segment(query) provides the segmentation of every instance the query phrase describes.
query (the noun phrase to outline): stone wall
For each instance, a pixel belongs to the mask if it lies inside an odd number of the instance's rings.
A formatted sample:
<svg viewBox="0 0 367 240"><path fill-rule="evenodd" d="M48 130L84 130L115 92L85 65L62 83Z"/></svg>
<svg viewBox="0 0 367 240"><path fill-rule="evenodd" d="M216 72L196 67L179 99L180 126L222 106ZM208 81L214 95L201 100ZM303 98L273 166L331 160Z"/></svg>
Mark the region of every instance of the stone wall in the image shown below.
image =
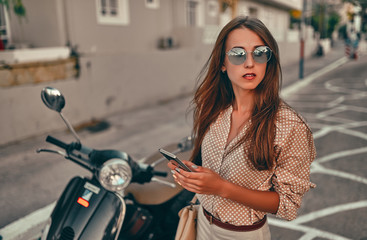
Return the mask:
<svg viewBox="0 0 367 240"><path fill-rule="evenodd" d="M18 85L39 83L65 79L77 77L79 73L78 68L78 58L72 57L67 59L51 61L37 62L14 64L9 64L0 65L0 87L9 87Z"/></svg>

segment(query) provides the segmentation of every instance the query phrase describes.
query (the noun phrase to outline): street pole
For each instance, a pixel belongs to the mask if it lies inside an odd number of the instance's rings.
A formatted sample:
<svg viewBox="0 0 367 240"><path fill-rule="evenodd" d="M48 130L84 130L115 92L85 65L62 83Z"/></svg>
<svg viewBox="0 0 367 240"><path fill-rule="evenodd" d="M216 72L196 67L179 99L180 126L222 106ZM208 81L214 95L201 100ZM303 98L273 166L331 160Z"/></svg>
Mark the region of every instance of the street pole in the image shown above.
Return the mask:
<svg viewBox="0 0 367 240"><path fill-rule="evenodd" d="M299 79L303 79L304 75L304 60L305 36L305 16L306 6L307 0L303 0L303 6L301 19L301 23L300 42L300 52L299 71Z"/></svg>

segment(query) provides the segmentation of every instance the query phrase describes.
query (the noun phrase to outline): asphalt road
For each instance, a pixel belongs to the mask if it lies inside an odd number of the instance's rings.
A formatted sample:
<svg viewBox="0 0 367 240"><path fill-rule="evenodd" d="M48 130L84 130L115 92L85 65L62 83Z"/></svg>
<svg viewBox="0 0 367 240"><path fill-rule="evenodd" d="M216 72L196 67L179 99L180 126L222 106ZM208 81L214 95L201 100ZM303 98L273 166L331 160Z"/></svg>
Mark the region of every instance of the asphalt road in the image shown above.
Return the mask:
<svg viewBox="0 0 367 240"><path fill-rule="evenodd" d="M366 162L367 141L367 56L362 56L356 61L349 61L328 73L314 78L304 86L297 88L285 96L285 100L299 111L307 120L313 131L317 150L317 160L312 164L311 179L318 186L306 194L297 219L289 223L270 216L269 221L273 239L299 239L303 240L314 239L367 239L367 168ZM90 174L74 164L55 155L34 153L36 149L51 146L43 141L47 134L23 141L17 144L0 148L0 229L10 223L38 209L50 204L56 200L71 177L77 175ZM187 113L190 97L183 97L166 103L111 116L105 119L109 127L103 131L96 131L85 129L78 132L84 144L97 149L116 149L126 151L136 159L139 159L156 152L158 148L177 141L191 132L191 114ZM50 134L68 142L74 140L69 132L55 132Z"/></svg>
<svg viewBox="0 0 367 240"><path fill-rule="evenodd" d="M317 184L317 188L310 190L305 196L297 219L291 222L284 222L274 218L270 220L271 230L273 239L353 239L358 240L367 239L367 140L367 57L365 56L356 61L351 61L318 78L308 85L287 98L288 103L297 109L307 120L313 131L317 152L317 158L311 168L311 181Z"/></svg>

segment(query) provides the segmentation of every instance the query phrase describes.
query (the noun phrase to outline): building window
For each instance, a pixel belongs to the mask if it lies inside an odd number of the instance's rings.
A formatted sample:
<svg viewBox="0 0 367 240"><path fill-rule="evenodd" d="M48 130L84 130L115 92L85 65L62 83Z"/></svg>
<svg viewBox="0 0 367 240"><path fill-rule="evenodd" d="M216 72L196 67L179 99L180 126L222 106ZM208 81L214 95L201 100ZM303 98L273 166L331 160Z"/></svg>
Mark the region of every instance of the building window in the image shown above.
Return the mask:
<svg viewBox="0 0 367 240"><path fill-rule="evenodd" d="M196 26L196 27L205 25L203 23L202 5L201 0L187 0L186 3L186 22L187 26Z"/></svg>
<svg viewBox="0 0 367 240"><path fill-rule="evenodd" d="M207 11L209 16L212 17L217 17L219 12L219 5L218 1L210 1L208 2L207 3Z"/></svg>
<svg viewBox="0 0 367 240"><path fill-rule="evenodd" d="M0 30L1 48L3 48L7 46L10 42L10 29L8 15L6 7L4 5L0 5Z"/></svg>
<svg viewBox="0 0 367 240"><path fill-rule="evenodd" d="M148 8L154 9L158 9L159 7L159 0L145 0L145 6Z"/></svg>
<svg viewBox="0 0 367 240"><path fill-rule="evenodd" d="M129 25L129 21L128 0L96 0L97 17L97 21L99 24L112 25Z"/></svg>
<svg viewBox="0 0 367 240"><path fill-rule="evenodd" d="M253 18L258 18L258 12L257 8L250 7L249 10L249 16Z"/></svg>
<svg viewBox="0 0 367 240"><path fill-rule="evenodd" d="M195 1L188 1L187 4L187 25L190 26L196 26L196 18L197 4L199 4Z"/></svg>

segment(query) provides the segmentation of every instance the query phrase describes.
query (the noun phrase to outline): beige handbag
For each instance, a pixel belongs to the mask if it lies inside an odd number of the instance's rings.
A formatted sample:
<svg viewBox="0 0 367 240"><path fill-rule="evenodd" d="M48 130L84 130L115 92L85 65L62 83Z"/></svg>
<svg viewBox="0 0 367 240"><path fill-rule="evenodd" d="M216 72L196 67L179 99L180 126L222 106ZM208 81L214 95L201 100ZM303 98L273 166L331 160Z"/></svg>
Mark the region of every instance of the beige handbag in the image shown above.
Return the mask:
<svg viewBox="0 0 367 240"><path fill-rule="evenodd" d="M180 218L176 233L175 240L195 240L196 238L196 229L197 215L199 207L199 205L195 205L197 199L196 194L192 200L191 199L190 205L187 206L180 210L179 214Z"/></svg>

